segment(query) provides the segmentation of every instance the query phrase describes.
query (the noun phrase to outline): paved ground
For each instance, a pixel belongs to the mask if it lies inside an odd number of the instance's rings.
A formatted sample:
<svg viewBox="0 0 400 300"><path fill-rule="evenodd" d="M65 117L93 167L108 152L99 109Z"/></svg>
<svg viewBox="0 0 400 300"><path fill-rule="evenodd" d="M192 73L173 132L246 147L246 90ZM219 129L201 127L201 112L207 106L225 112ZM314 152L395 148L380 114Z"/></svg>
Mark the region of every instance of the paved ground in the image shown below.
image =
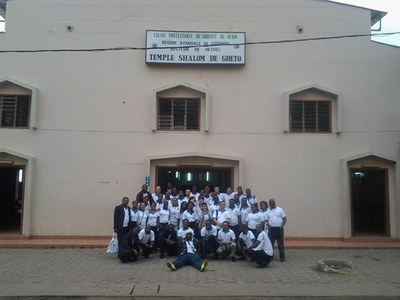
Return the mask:
<svg viewBox="0 0 400 300"><path fill-rule="evenodd" d="M177 296L193 299L207 296L211 298L219 297L232 298L252 297L256 299L264 297L279 298L310 297L335 299L354 297L361 300L367 297L400 299L400 249L330 250L287 249L287 261L282 263L275 259L267 269L257 269L248 261L209 261L208 271L202 273L191 267L185 267L175 272L170 271L166 266L166 260L155 257L128 264L121 264L115 255L105 253L105 249L0 249L0 297L25 296L49 297L53 296L108 297L134 297L138 299L161 297L167 299ZM319 259L343 259L350 260L356 269L348 275L322 273L315 270Z"/></svg>

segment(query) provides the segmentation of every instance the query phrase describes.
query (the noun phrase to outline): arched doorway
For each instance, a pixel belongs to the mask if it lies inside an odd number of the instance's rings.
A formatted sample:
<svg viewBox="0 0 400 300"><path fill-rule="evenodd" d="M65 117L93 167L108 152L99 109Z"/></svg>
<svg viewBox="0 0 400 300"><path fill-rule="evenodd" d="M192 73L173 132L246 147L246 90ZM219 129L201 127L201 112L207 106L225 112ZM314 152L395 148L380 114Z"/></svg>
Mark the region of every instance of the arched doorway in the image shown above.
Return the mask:
<svg viewBox="0 0 400 300"><path fill-rule="evenodd" d="M389 219L388 186L388 182L387 178L389 170L385 169L356 168L358 169L351 169L351 198L352 220L352 230L354 236L363 235L377 235L390 236Z"/></svg>
<svg viewBox="0 0 400 300"><path fill-rule="evenodd" d="M240 180L241 168L240 159L228 157L194 155L183 156L179 155L160 158L151 158L149 161L150 173L150 177L154 178L151 186L161 186L164 191L169 181L178 190L190 189L195 185L199 191L207 185L212 189L216 186L220 187L223 192L227 187L231 186L233 187L239 185Z"/></svg>
<svg viewBox="0 0 400 300"><path fill-rule="evenodd" d="M391 201L390 196L394 185L394 181L395 162L375 155L369 155L354 160L348 161L349 187L350 204L351 232L351 236L391 236Z"/></svg>
<svg viewBox="0 0 400 300"><path fill-rule="evenodd" d="M187 167L157 167L156 174L157 185L161 186L164 191L169 183L170 183L179 190L191 189L195 185L199 191L208 185L212 191L215 186L220 187L224 192L228 186L232 186L233 176L233 168L214 167L207 167L189 166Z"/></svg>
<svg viewBox="0 0 400 300"><path fill-rule="evenodd" d="M4 152L0 152L0 233L15 234L21 234L22 232L25 191L25 176L27 164L27 160L23 158Z"/></svg>

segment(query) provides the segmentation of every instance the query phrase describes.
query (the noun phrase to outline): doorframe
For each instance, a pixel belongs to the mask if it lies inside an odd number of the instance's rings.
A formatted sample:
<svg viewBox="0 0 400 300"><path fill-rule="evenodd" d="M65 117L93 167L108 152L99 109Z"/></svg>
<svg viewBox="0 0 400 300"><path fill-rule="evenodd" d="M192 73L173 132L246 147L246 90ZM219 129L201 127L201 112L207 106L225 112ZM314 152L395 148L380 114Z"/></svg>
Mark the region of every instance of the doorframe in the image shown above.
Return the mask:
<svg viewBox="0 0 400 300"><path fill-rule="evenodd" d="M357 236L354 227L354 216L353 203L352 188L351 183L352 179L351 177L353 172L358 171L363 172L367 172L380 171L384 172L384 200L383 200L385 224L384 225L384 236L391 237L390 224L390 214L389 191L389 172L388 168L370 167L360 167L362 168L354 167L349 167L349 174L350 196L350 202L351 224L351 236Z"/></svg>
<svg viewBox="0 0 400 300"><path fill-rule="evenodd" d="M6 160L0 159L0 169L6 168L9 169L13 169L13 173L14 171L17 175L22 168L23 172L23 176L21 193L20 197L21 201L21 213L19 223L18 234L22 234L23 220L24 208L23 210L24 202L25 181L25 170L26 168L24 164L15 164L13 160ZM15 196L16 190L15 192L14 190L14 198ZM14 179L17 180L17 178Z"/></svg>
<svg viewBox="0 0 400 300"><path fill-rule="evenodd" d="M35 161L33 157L10 149L0 148L0 160L8 160L9 166L12 167L20 167L24 170L24 174L23 197L22 195L23 202L21 207L22 211L21 228L21 235L31 235L31 222L32 200L32 185L34 165L34 161Z"/></svg>
<svg viewBox="0 0 400 300"><path fill-rule="evenodd" d="M396 212L399 210L400 202L399 195L400 183L396 181L396 174L400 173L398 158L393 157L380 153L372 151L340 159L340 200L343 219L338 220L342 225L342 234L344 238L349 238L353 236L352 234L351 193L350 178L351 168L374 167L388 169L388 175L387 181L388 189L388 206L389 222L388 231L391 237L397 237L400 232L399 224L397 220L400 216L400 212Z"/></svg>
<svg viewBox="0 0 400 300"><path fill-rule="evenodd" d="M190 153L175 153L167 155L151 156L146 159L145 168L145 176L150 176L150 178L156 178L156 167L160 166L162 167L167 166L179 167L183 165L196 167L197 166L206 167L204 166L217 167L221 167L232 168L232 172L231 176L233 177L232 186L243 185L243 163L241 158L224 155L206 153L192 152ZM149 190L154 190L155 186L155 182L150 182Z"/></svg>
<svg viewBox="0 0 400 300"><path fill-rule="evenodd" d="M207 167L196 165L191 166L191 165L180 166L170 165L169 166L163 165L155 165L155 174L154 178L155 178L154 182L155 186L159 186L161 182L158 182L160 168L166 169L171 168L181 170L193 170L193 172L195 172L199 170L209 169L211 171L220 171L222 170L229 171L230 175L230 185L227 185L233 187L235 176L234 177L235 170L233 166L219 166L217 167L213 166ZM222 184L218 186L221 188ZM197 186L196 184L197 188L200 188Z"/></svg>

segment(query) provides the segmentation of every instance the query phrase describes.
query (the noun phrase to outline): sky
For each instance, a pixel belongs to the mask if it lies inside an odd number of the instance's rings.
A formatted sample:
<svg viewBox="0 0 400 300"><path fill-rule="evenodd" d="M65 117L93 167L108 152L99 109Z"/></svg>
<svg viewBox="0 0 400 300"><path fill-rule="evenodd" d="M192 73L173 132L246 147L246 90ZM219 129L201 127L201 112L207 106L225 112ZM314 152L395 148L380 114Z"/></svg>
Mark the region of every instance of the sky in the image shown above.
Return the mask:
<svg viewBox="0 0 400 300"><path fill-rule="evenodd" d="M382 28L381 32L400 32L400 0L333 0L334 2L338 2L348 4L364 7L387 12L388 13L382 20ZM373 37L372 39L379 42L389 44L395 45L400 47L400 34L393 35L384 37ZM0 28L0 32L4 30L4 22L1 22L1 20L5 20L0 16ZM371 32L374 33L379 33L377 32Z"/></svg>
<svg viewBox="0 0 400 300"><path fill-rule="evenodd" d="M387 32L400 32L400 0L333 0L334 2L338 2L348 4L369 8L381 11L387 12L387 15L382 18L382 33ZM400 34L393 35L384 37L373 37L372 39L379 42L389 44L395 45L400 47ZM371 32L374 33L380 33L378 32Z"/></svg>

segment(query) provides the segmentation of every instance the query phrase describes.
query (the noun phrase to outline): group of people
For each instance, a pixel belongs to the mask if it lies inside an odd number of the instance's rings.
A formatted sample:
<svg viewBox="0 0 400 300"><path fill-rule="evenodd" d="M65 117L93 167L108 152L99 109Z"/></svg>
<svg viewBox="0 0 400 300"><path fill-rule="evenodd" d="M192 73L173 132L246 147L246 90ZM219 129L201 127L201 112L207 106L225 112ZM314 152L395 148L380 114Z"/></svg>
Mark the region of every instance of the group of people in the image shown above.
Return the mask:
<svg viewBox="0 0 400 300"><path fill-rule="evenodd" d="M178 191L169 184L164 194L160 186L156 186L154 194L149 192L147 185L143 185L141 190L129 207L129 197L123 197L121 205L116 206L114 212L114 231L117 235L119 244L118 257L124 263L137 260L141 254L146 259L153 253L159 250L160 258L167 256L178 256L174 262L167 262L167 266L174 271L185 265L192 265L203 272L207 265L207 260L210 256L221 259L228 258L233 261L250 259L256 263L256 267L263 268L267 266L274 257L273 247L276 240L278 245L280 261L285 261L284 238L284 227L287 220L284 210L276 205L274 199L259 202L248 187L243 193L242 187L238 187L235 193L230 186L223 194L217 186L211 192L208 186L198 192L196 186L184 191Z"/></svg>

